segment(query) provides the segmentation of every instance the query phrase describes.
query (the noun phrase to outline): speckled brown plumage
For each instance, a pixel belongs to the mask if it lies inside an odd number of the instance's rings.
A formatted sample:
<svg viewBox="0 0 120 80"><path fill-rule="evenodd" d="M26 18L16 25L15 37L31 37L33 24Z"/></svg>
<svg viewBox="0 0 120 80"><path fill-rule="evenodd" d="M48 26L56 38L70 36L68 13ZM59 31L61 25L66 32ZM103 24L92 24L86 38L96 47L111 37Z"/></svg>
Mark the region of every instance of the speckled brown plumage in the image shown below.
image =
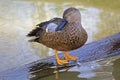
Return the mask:
<svg viewBox="0 0 120 80"><path fill-rule="evenodd" d="M63 15L63 19L66 19L68 22L64 27L62 30L58 31L51 32L47 32L43 29L46 29L47 25L47 24L52 23L50 22L52 21L48 21L40 24L42 24L41 26L39 23L39 27L38 27L28 34L28 36L37 36L35 37L37 38L32 40L40 43L50 48L51 48L61 51L68 51L76 49L84 45L87 40L87 34L83 27L82 28L81 21L81 16L79 10L78 10L74 8L70 8L66 10L65 11ZM55 23L58 25L60 24L61 18L57 18L59 19L56 19L53 21L51 22Z"/></svg>

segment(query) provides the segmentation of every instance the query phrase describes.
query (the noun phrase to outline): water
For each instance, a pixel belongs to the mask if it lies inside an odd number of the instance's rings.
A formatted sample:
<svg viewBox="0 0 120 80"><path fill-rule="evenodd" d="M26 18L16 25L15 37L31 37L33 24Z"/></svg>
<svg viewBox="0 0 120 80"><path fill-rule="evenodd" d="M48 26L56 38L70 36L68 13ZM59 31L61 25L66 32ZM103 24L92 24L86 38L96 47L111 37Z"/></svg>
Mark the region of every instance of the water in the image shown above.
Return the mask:
<svg viewBox="0 0 120 80"><path fill-rule="evenodd" d="M6 70L17 66L21 66L40 59L41 58L48 56L54 55L53 50L46 47L42 45L35 43L30 43L27 41L28 39L26 36L27 33L34 28L36 24L40 23L41 21L45 21L50 19L54 17L62 17L62 14L65 9L69 7L73 6L79 9L81 13L82 19L82 24L84 28L85 28L87 32L89 37L87 43L103 38L103 37L111 35L115 33L120 32L120 17L119 12L120 14L120 9L115 7L119 5L114 4L114 6L112 3L112 7L111 9L111 5L105 6L99 6L99 3L102 3L100 2L96 2L96 5L90 4L92 3L88 0L86 2L81 0L81 2L72 0L73 1L46 1L40 0L42 1L35 0L37 1L21 0L0 0L0 51L0 71ZM60 79L64 78L64 74L68 75L66 76L72 75L76 77L73 77L77 80L77 79L86 80L86 79L93 80L102 80L111 80L116 79L116 80L120 79L118 75L120 75L116 73L117 70L116 65L117 61L118 63L119 57L112 57L114 58L110 58L98 61L95 61L83 64L84 65L79 68L73 67L74 68L70 69L70 73L61 73L62 78ZM43 78L43 80L52 79L55 77L51 76L49 77ZM107 4L107 0L104 4L105 5ZM119 0L118 1L120 4Z"/></svg>

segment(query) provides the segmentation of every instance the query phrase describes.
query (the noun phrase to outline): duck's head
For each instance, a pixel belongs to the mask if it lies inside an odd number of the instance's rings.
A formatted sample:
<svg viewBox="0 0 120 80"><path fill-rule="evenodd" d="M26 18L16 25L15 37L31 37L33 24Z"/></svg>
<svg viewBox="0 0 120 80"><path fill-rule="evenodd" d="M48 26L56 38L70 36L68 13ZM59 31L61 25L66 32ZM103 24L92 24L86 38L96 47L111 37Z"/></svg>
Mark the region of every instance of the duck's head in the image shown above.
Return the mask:
<svg viewBox="0 0 120 80"><path fill-rule="evenodd" d="M69 9L65 10L63 14L63 18L67 20L69 22L67 23L76 22L81 22L81 15L78 9L71 7L73 8L67 8Z"/></svg>

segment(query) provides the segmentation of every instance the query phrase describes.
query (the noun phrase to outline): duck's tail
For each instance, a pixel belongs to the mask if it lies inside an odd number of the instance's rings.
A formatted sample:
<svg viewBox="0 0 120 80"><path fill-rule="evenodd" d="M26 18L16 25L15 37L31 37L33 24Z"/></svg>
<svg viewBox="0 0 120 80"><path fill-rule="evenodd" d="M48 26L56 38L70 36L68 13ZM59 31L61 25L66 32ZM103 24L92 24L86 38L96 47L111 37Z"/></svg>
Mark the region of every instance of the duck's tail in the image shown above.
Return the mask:
<svg viewBox="0 0 120 80"><path fill-rule="evenodd" d="M37 34L40 30L42 28L37 27L31 31L27 34L28 37L37 36Z"/></svg>
<svg viewBox="0 0 120 80"><path fill-rule="evenodd" d="M30 42L36 42L40 43L39 38L36 38L28 40Z"/></svg>

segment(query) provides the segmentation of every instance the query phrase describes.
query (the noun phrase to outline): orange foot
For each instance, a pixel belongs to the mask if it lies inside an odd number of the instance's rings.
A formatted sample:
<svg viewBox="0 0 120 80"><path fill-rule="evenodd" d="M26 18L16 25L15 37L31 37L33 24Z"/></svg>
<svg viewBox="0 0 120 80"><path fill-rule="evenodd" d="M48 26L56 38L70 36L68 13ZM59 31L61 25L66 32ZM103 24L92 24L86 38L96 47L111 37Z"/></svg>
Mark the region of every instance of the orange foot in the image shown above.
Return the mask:
<svg viewBox="0 0 120 80"><path fill-rule="evenodd" d="M54 49L55 53L55 54L57 65L58 68L58 65L63 65L68 63L68 61L64 59L59 59L58 55L58 51ZM58 79L59 75L59 70L58 72L57 67L55 71L54 71L56 74L56 79Z"/></svg>
<svg viewBox="0 0 120 80"><path fill-rule="evenodd" d="M78 57L74 56L70 56L68 53L68 51L66 51L65 54L65 59L69 61L70 60L75 60L73 61L77 60Z"/></svg>
<svg viewBox="0 0 120 80"><path fill-rule="evenodd" d="M67 60L63 59L59 59L58 55L58 51L57 50L53 50L55 51L55 55L58 66L59 65L67 64L69 62Z"/></svg>

